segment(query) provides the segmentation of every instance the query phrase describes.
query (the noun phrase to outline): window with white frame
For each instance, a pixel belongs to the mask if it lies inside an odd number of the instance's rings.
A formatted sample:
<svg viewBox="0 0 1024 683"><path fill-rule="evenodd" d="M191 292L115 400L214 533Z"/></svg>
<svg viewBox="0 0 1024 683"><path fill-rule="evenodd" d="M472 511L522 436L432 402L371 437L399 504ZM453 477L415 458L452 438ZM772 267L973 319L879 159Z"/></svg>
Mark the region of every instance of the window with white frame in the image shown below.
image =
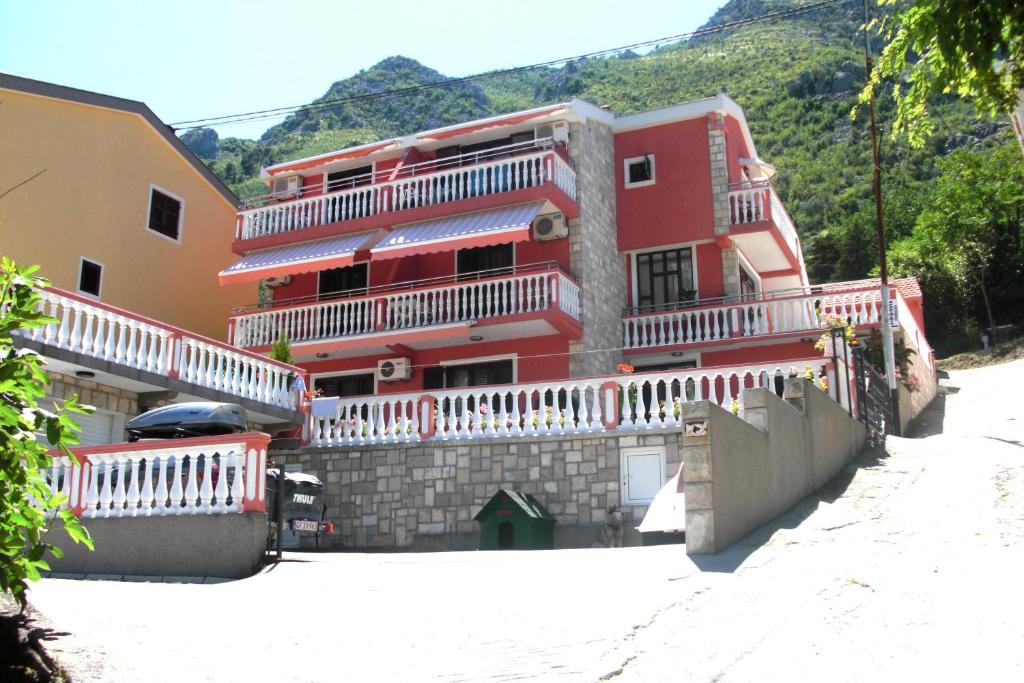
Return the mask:
<svg viewBox="0 0 1024 683"><path fill-rule="evenodd" d="M651 185L655 183L655 158L653 154L646 154L641 156L624 159L624 168L625 188L631 188Z"/></svg>
<svg viewBox="0 0 1024 683"><path fill-rule="evenodd" d="M181 242L181 222L183 211L183 200L155 186L151 185L147 227L152 231L176 242Z"/></svg>
<svg viewBox="0 0 1024 683"><path fill-rule="evenodd" d="M102 275L103 267L100 263L81 257L80 262L78 285L78 292L96 297L100 296L102 281Z"/></svg>

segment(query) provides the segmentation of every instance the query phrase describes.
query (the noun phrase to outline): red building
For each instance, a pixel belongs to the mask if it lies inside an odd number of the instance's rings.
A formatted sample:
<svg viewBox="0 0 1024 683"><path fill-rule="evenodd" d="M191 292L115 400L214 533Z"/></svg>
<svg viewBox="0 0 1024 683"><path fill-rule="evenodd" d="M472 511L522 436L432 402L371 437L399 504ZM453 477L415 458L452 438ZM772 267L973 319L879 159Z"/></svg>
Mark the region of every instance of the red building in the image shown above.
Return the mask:
<svg viewBox="0 0 1024 683"><path fill-rule="evenodd" d="M759 158L741 108L724 94L624 117L578 100L395 138L264 168L268 197L238 212L234 246L240 260L220 274L221 283L262 280L268 293L263 303L237 312L229 322L233 345L264 353L283 330L291 341L296 363L309 371L313 387L330 396L377 396L496 384L526 384L610 374L624 361L641 371L777 363L813 356L824 312L839 312L861 325L876 324L880 310L877 286L870 281L810 287L796 230L769 182L774 169ZM921 329L921 292L907 282L901 295Z"/></svg>

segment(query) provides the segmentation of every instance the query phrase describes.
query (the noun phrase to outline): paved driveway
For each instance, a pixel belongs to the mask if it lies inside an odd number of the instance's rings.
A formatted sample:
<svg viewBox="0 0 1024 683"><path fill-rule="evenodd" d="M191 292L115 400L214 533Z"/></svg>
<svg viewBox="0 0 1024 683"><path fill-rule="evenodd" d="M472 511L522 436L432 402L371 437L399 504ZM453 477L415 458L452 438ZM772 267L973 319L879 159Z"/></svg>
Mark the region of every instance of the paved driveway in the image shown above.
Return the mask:
<svg viewBox="0 0 1024 683"><path fill-rule="evenodd" d="M680 546L573 551L375 555L288 554L289 561L250 580L213 585L140 584L46 579L32 589L31 602L63 633L48 644L79 680L222 681L447 680L770 680L946 680L957 675L970 680L1020 680L1024 649L1024 590L1019 589L1024 563L1024 431L1018 402L1009 399L1024 382L1024 360L996 367L954 373L948 383L960 388L930 415L924 439L891 439L887 457L863 460L823 492L719 556L691 561Z"/></svg>

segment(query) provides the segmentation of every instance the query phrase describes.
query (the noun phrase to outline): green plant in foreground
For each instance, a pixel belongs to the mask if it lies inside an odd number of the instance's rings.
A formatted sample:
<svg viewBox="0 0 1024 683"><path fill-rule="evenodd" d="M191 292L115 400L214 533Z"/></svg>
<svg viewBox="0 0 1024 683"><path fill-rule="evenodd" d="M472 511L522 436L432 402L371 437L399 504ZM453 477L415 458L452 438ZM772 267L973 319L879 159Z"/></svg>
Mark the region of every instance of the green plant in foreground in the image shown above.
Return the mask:
<svg viewBox="0 0 1024 683"><path fill-rule="evenodd" d="M50 568L43 556L48 552L60 559L63 551L44 540L58 516L71 539L92 549L93 545L87 531L68 508L60 509L66 496L52 493L43 473L51 464L50 447L55 448L73 458L68 446L78 442L78 427L68 413L91 413L92 407L78 405L76 396L49 412L37 405L49 380L42 368L44 362L34 351L14 347L12 334L17 330L37 328L57 321L40 312L38 288L49 283L32 275L38 267L19 270L13 261L5 257L0 262L0 415L0 589L10 594L25 608L27 581L39 579L39 571ZM47 520L47 511L58 511ZM36 438L45 434L45 443Z"/></svg>

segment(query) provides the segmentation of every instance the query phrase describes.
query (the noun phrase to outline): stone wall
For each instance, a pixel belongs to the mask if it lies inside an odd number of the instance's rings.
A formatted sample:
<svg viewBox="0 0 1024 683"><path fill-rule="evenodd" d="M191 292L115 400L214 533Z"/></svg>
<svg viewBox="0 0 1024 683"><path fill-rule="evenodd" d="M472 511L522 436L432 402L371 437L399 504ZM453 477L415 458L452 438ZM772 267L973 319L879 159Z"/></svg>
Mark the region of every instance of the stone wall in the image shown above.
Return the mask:
<svg viewBox="0 0 1024 683"><path fill-rule="evenodd" d="M600 542L607 506L620 503L620 449L637 446L664 446L667 477L674 476L679 464L679 429L666 429L624 436L522 438L404 446L377 446L342 450L312 449L272 454L278 461L301 465L302 471L314 474L325 483L328 516L336 522L341 532L327 538L325 543L350 548L467 549L478 548L479 528L473 518L499 488L517 489L535 496L559 520L555 527L555 547L589 547ZM647 506L623 507L627 546L641 543L634 528L643 518Z"/></svg>
<svg viewBox="0 0 1024 683"><path fill-rule="evenodd" d="M918 380L918 388L912 392L903 385L898 385L899 413L901 428L901 434L904 434L911 421L919 415L934 398L937 392L938 382L934 368L928 366L908 334L903 334L904 343L915 352L910 356L909 365L909 374Z"/></svg>
<svg viewBox="0 0 1024 683"><path fill-rule="evenodd" d="M585 376L611 373L624 357L619 349L622 345L622 312L626 302L626 277L624 260L617 247L617 237L614 139L610 128L593 120L582 124L574 124L570 131L569 153L576 167L580 217L569 222L570 267L580 281L583 330L581 340L570 344L569 370L571 376Z"/></svg>
<svg viewBox="0 0 1024 683"><path fill-rule="evenodd" d="M47 392L50 397L63 400L77 394L80 402L102 409L123 414L130 418L138 414L138 397L136 393L126 390L100 384L94 381L54 372L47 372L52 382Z"/></svg>

